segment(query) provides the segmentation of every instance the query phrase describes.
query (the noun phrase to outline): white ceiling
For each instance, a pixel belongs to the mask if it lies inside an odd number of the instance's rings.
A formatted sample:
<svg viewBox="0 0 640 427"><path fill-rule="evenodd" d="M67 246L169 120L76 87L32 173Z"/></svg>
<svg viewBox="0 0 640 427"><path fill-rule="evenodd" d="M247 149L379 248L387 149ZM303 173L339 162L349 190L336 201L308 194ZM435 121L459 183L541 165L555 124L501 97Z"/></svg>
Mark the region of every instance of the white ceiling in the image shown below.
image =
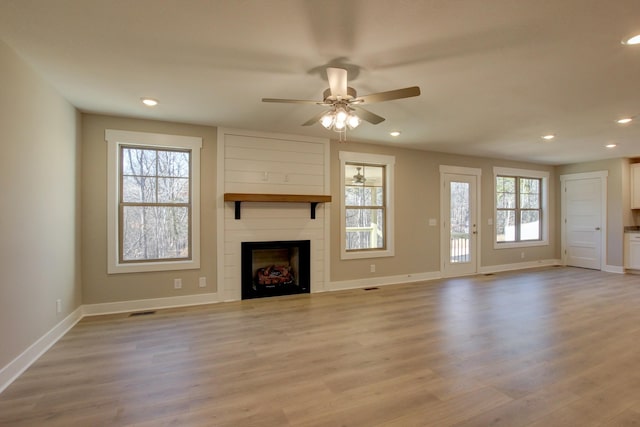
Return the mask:
<svg viewBox="0 0 640 427"><path fill-rule="evenodd" d="M640 120L622 127L614 122L619 117L640 115L640 46L624 46L620 42L624 36L640 33L640 0L287 0L1 0L0 5L0 37L82 111L322 137L337 136L319 125L299 126L323 107L311 105L261 103L262 97L320 100L327 85L319 71L328 65L341 65L349 70L349 83L360 95L417 85L423 90L420 97L368 105L369 110L387 119L377 126L366 123L348 134L348 139L453 153L523 160L549 164L573 163L603 158L640 156ZM162 104L152 109L139 103L142 96L158 98ZM540 137L551 132L558 138L546 143ZM613 151L603 148L610 141L619 144ZM403 132L397 139L388 135L395 128Z"/></svg>

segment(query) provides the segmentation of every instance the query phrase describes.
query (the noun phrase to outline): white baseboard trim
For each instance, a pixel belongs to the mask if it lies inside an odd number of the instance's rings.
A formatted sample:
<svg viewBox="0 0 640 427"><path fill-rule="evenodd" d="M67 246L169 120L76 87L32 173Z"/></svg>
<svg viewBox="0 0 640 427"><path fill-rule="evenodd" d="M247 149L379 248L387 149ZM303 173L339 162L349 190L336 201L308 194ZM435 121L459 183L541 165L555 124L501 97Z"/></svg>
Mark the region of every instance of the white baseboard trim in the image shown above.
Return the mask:
<svg viewBox="0 0 640 427"><path fill-rule="evenodd" d="M80 306L31 345L12 361L7 365L0 369L0 394L40 357L71 329L82 317L82 306Z"/></svg>
<svg viewBox="0 0 640 427"><path fill-rule="evenodd" d="M605 265L602 269L603 272L615 273L619 274L623 274L626 272L625 271L624 267L618 266L609 265Z"/></svg>
<svg viewBox="0 0 640 427"><path fill-rule="evenodd" d="M354 289L375 286L381 286L426 281L438 279L442 277L441 273L439 272L430 272L389 276L358 279L332 282L329 283L329 290L332 291Z"/></svg>
<svg viewBox="0 0 640 427"><path fill-rule="evenodd" d="M83 305L83 316L91 316L109 314L113 314L136 311L181 307L216 303L220 302L217 293L208 293L204 294L199 294L171 297L124 301L107 303L89 304Z"/></svg>
<svg viewBox="0 0 640 427"><path fill-rule="evenodd" d="M521 270L539 267L552 266L557 265L561 265L561 260L557 259L549 259L547 260L541 260L525 262L509 264L488 266L480 267L478 273L482 274L503 272L510 271Z"/></svg>

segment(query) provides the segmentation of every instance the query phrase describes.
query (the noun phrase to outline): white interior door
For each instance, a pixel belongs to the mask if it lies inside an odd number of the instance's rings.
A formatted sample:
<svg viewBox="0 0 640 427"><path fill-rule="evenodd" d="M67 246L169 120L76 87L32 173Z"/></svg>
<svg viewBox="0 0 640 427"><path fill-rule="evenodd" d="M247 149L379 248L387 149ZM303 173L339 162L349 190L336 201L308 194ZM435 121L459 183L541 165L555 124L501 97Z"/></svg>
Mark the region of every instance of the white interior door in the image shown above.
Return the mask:
<svg viewBox="0 0 640 427"><path fill-rule="evenodd" d="M443 207L441 215L443 219L442 239L443 275L447 277L473 274L477 272L477 243L478 239L477 176L445 173L441 175L443 183Z"/></svg>
<svg viewBox="0 0 640 427"><path fill-rule="evenodd" d="M563 199L563 205L564 219L563 223L564 249L565 265L601 270L602 266L602 241L604 237L603 198L603 177L589 177L587 178L564 178Z"/></svg>

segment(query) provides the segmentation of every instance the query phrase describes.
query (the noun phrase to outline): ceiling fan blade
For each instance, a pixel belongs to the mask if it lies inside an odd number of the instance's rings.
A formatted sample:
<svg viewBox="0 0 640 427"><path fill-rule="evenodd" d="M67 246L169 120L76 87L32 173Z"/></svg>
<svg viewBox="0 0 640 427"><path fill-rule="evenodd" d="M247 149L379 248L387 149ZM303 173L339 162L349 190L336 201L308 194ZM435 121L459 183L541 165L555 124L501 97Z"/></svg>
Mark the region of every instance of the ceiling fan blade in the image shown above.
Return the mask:
<svg viewBox="0 0 640 427"><path fill-rule="evenodd" d="M376 93L359 97L356 99L361 103L373 103L418 96L421 94L419 86L410 87L384 92Z"/></svg>
<svg viewBox="0 0 640 427"><path fill-rule="evenodd" d="M359 118L368 122L375 125L380 123L386 119L382 117L360 107L352 106L351 106L356 112Z"/></svg>
<svg viewBox="0 0 640 427"><path fill-rule="evenodd" d="M328 67L326 71L327 71L327 75L330 89L332 96L338 98L338 97L345 98L347 94L347 69Z"/></svg>
<svg viewBox="0 0 640 427"><path fill-rule="evenodd" d="M268 98L264 98L263 97L262 102L284 103L288 103L309 104L322 104L317 101L307 100L285 99Z"/></svg>
<svg viewBox="0 0 640 427"><path fill-rule="evenodd" d="M304 126L310 126L319 122L319 121L326 113L326 111L323 111L315 115L310 119L301 125Z"/></svg>

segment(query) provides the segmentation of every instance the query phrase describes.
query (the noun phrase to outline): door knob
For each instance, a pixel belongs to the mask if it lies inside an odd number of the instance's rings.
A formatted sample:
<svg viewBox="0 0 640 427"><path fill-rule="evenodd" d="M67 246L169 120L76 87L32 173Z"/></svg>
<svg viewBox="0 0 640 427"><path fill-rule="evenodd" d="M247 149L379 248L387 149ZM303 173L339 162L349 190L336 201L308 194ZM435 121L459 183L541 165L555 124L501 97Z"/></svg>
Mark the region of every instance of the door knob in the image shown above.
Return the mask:
<svg viewBox="0 0 640 427"><path fill-rule="evenodd" d="M600 227L596 227L595 229L596 231L600 231L602 229Z"/></svg>

